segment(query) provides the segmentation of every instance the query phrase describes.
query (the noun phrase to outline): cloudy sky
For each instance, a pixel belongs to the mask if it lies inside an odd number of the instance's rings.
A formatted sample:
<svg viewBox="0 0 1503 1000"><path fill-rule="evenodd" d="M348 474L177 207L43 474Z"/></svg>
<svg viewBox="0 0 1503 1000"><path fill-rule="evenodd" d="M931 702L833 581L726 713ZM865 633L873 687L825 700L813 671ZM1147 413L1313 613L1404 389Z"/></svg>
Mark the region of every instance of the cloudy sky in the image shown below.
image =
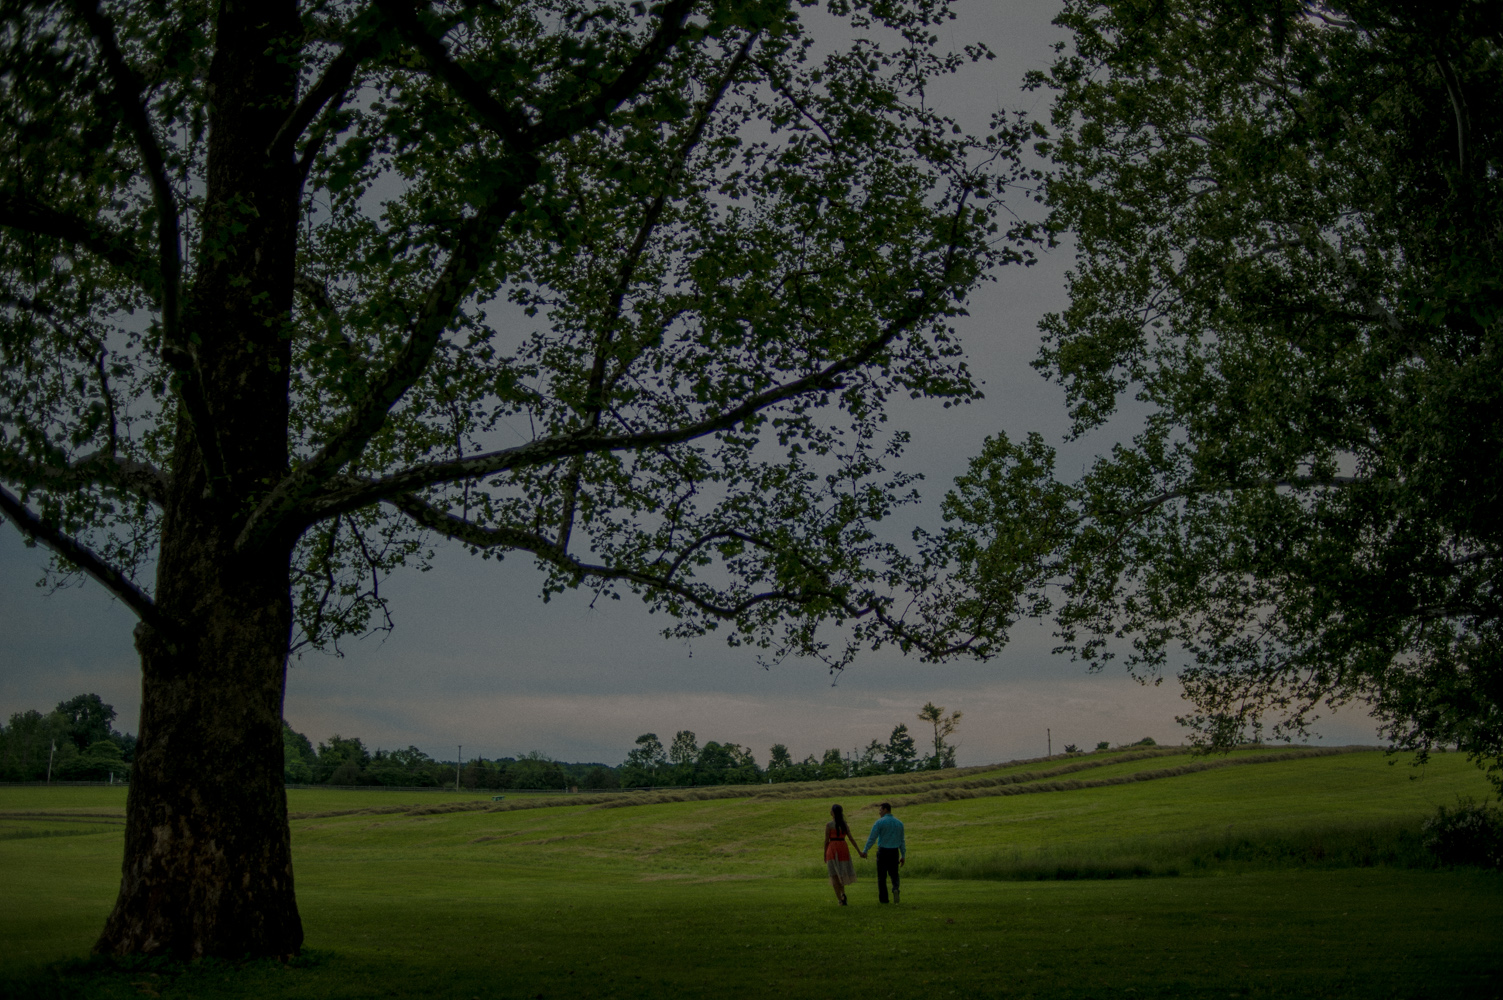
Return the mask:
<svg viewBox="0 0 1503 1000"><path fill-rule="evenodd" d="M436 757L509 756L536 749L559 759L619 763L640 733L692 729L700 738L745 744L765 763L769 745L785 742L797 757L832 747L855 749L907 722L927 700L962 712L959 763L977 764L1045 753L1048 730L1056 752L1068 743L1178 741L1182 733L1173 718L1185 710L1174 678L1145 688L1113 669L1094 675L1063 657L1053 657L1048 626L1023 624L1001 656L986 663L921 664L890 651L866 656L835 680L816 662L791 661L763 670L752 653L711 641L664 640L659 621L629 599L592 603L588 594L570 594L546 604L537 599L539 577L528 560L480 561L449 547L430 573L399 575L386 583L398 628L389 636L346 642L344 659L316 654L291 664L285 710L289 724L317 742L335 734L362 737L369 747L417 746ZM1073 471L1130 429L1130 420L1085 441L1062 444L1065 421L1062 393L1027 365L1038 349L1037 318L1062 306L1067 249L1030 268L1008 268L974 297L959 328L987 397L980 403L947 411L934 404L904 406L894 417L914 433L908 464L926 475L925 496L935 503L988 433L1040 431L1061 448L1061 471ZM16 530L0 525L0 719L29 708L47 709L78 692L97 692L119 712L117 728L134 732L139 710L139 672L131 643L132 615L93 582L49 596L35 587L45 556L23 546ZM944 42L955 48L983 40L998 58L931 95L936 103L979 132L996 110L1015 109L1045 115L1047 98L1018 87L1024 71L1047 64L1058 32L1049 22L1059 5L1049 0L962 0ZM1322 724L1325 743L1374 742L1372 722L1350 711Z"/></svg>

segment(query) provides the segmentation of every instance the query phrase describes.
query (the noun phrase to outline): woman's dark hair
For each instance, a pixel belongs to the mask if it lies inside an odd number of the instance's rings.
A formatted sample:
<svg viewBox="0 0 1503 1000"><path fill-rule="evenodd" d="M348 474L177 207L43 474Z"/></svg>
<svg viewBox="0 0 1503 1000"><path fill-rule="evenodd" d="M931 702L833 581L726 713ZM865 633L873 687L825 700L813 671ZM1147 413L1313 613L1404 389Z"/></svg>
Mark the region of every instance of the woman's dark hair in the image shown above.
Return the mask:
<svg viewBox="0 0 1503 1000"><path fill-rule="evenodd" d="M831 810L837 831L843 835L849 835L850 831L844 816L842 806L836 804L831 806Z"/></svg>

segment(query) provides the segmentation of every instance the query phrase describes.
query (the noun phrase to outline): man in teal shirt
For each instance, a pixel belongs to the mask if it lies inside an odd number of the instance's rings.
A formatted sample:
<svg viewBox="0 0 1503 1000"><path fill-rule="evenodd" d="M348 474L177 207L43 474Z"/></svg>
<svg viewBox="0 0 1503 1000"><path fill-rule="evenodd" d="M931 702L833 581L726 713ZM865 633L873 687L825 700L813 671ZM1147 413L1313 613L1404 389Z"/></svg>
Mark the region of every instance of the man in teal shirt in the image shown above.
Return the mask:
<svg viewBox="0 0 1503 1000"><path fill-rule="evenodd" d="M873 843L877 844L877 874L880 904L888 903L887 876L891 878L893 904L899 903L899 869L906 861L906 848L903 824L892 815L890 803L882 802L879 806L880 817L873 825L862 856L871 850Z"/></svg>

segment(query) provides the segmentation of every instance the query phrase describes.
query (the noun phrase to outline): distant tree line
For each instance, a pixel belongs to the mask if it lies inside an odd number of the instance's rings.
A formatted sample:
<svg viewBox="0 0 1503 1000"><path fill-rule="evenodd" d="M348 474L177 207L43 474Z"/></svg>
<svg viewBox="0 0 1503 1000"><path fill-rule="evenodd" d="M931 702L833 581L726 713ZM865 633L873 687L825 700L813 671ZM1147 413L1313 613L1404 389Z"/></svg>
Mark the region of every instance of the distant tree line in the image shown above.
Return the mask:
<svg viewBox="0 0 1503 1000"><path fill-rule="evenodd" d="M666 748L655 733L644 733L617 772L623 787L660 786L685 786L831 780L956 767L956 746L950 741L962 716L959 710L946 715L945 709L927 702L917 717L932 726L932 741L923 754L906 724L898 723L885 743L873 738L864 749L846 752L837 747L825 750L821 758L811 754L801 761L794 761L787 746L781 743L771 746L766 769L759 767L750 750L737 744L711 741L699 748L695 732L680 730Z"/></svg>
<svg viewBox="0 0 1503 1000"><path fill-rule="evenodd" d="M1117 750L1135 747L1153 747L1158 745L1152 737L1146 737L1129 744L1118 744ZM1086 752L1074 744L1067 744L1064 748L1065 754L1074 754ZM1095 746L1095 751L1105 751L1113 749L1109 741L1100 741Z"/></svg>
<svg viewBox="0 0 1503 1000"><path fill-rule="evenodd" d="M89 781L126 780L135 754L136 736L114 731L115 710L95 693L78 695L57 705L53 711L45 714L34 709L12 714L8 724L0 726L0 781L35 781L46 780Z"/></svg>
<svg viewBox="0 0 1503 1000"><path fill-rule="evenodd" d="M458 766L455 761L437 761L415 746L396 750L368 749L360 739L335 735L315 747L307 736L297 732L284 722L284 777L288 784L307 784L430 787L454 787L457 767L459 787L474 789L561 789L569 787L617 787L614 770L601 763L563 763L534 751L517 758L473 758Z"/></svg>
<svg viewBox="0 0 1503 1000"><path fill-rule="evenodd" d="M535 750L516 758L472 758L461 763L436 760L415 746L394 750L368 749L360 738L335 735L318 745L283 722L285 780L290 784L451 787L456 783L468 789L538 789L694 786L826 780L955 767L956 746L951 742L962 714L927 703L917 717L931 727L923 752L906 724L896 725L885 743L873 738L864 750L831 749L795 762L785 744L771 746L767 767L760 767L749 748L730 742L708 741L701 747L694 731L680 730L666 747L653 732L639 737L622 765L559 762ZM13 714L8 725L0 726L0 781L40 781L55 780L127 780L136 745L135 736L114 731L115 710L93 693L62 701L51 714L34 710Z"/></svg>

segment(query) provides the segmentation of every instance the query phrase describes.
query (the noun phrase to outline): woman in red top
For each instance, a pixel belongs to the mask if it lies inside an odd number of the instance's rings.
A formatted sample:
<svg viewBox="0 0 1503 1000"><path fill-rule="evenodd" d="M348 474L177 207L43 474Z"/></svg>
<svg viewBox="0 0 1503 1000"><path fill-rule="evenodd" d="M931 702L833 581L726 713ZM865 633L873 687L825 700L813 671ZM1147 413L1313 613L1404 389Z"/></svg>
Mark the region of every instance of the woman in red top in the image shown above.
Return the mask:
<svg viewBox="0 0 1503 1000"><path fill-rule="evenodd" d="M848 905L844 887L855 882L855 872L851 854L853 848L862 858L866 857L852 835L844 816L842 807L837 804L831 807L832 820L826 825L824 840L825 859L831 883L841 905ZM847 840L851 846L848 850Z"/></svg>

